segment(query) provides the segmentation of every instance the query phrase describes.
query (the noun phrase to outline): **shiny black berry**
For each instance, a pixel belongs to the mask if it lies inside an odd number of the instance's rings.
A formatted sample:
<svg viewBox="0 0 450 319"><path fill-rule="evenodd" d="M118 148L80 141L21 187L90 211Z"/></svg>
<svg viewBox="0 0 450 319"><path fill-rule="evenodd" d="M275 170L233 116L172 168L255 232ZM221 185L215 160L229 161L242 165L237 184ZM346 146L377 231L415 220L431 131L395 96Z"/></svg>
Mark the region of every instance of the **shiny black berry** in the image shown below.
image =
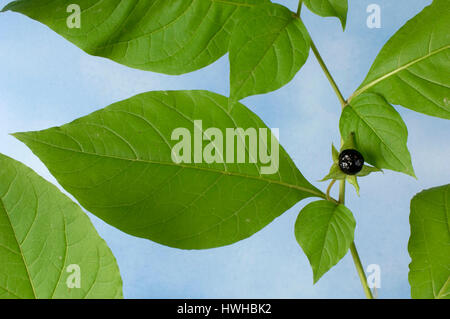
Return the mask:
<svg viewBox="0 0 450 319"><path fill-rule="evenodd" d="M364 159L362 155L362 154L355 150L351 149L346 149L341 152L339 156L339 166L342 172L343 172L348 175L354 175L361 171L363 167L364 163Z"/></svg>

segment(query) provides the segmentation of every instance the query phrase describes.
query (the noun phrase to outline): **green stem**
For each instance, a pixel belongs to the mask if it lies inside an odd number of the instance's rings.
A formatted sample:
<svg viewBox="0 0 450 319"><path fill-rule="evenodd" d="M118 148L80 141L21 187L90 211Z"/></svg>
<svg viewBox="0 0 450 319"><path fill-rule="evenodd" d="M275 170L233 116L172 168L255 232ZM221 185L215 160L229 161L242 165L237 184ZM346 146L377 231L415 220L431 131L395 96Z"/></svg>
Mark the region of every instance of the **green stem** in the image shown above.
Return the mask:
<svg viewBox="0 0 450 319"><path fill-rule="evenodd" d="M302 0L299 1L297 12L296 15L298 17L300 17L302 8Z"/></svg>
<svg viewBox="0 0 450 319"><path fill-rule="evenodd" d="M338 87L338 86L331 74L320 54L312 39L311 40L311 48L314 53L315 56L324 72L326 76L337 96L342 107L343 109L347 104L347 102L343 96L343 95Z"/></svg>
<svg viewBox="0 0 450 319"><path fill-rule="evenodd" d="M340 180L339 189L339 203L344 204L345 204L345 193L346 185L345 180Z"/></svg>
<svg viewBox="0 0 450 319"><path fill-rule="evenodd" d="M351 252L355 266L356 268L361 282L367 299L374 299L372 292L368 285L366 276L356 247L354 242L353 242L350 247Z"/></svg>
<svg viewBox="0 0 450 319"><path fill-rule="evenodd" d="M331 201L330 192L332 188L336 181L334 178L330 183L327 189L326 194L326 199L329 201Z"/></svg>
<svg viewBox="0 0 450 319"><path fill-rule="evenodd" d="M344 97L326 65L313 41L311 37L311 48L315 56L324 72L334 91L342 107L342 109L345 108L348 103ZM350 247L351 252L356 269L365 293L368 299L373 299L372 293L368 285L366 276L357 250L354 241ZM345 190L346 184L345 180L340 181L339 196L339 203L345 204ZM300 0L298 5L297 16L300 18L301 9L302 5L302 0Z"/></svg>
<svg viewBox="0 0 450 319"><path fill-rule="evenodd" d="M366 296L369 299L374 299L371 291L368 285L367 280L362 263L357 250L355 243L354 242L350 245L350 249L355 266L362 285ZM340 182L339 195L339 203L344 204L345 204L345 192L346 184L345 180L341 180Z"/></svg>

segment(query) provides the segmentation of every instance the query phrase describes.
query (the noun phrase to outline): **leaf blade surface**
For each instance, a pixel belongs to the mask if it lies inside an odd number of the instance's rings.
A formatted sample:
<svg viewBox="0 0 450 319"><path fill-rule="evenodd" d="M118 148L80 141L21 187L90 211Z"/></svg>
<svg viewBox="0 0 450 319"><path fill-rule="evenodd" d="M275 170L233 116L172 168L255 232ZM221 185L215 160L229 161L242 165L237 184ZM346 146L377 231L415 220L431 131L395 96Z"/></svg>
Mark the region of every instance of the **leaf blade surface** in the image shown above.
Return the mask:
<svg viewBox="0 0 450 319"><path fill-rule="evenodd" d="M238 142L234 146L234 161L195 162L193 137L196 130L205 134L209 128L218 128L222 133L229 129L267 129L264 123L242 104L235 104L231 107L226 97L206 91L170 91L166 92L148 92L115 104L63 126L42 131L14 134L24 143L43 161L62 186L76 198L88 210L112 225L132 235L146 238L173 247L188 249L201 249L227 245L250 236L268 224L275 218L303 198L324 195L306 180L283 149L279 148L279 170L271 174L262 174L262 168L269 166L258 160L254 163L250 162L250 147L245 148L246 163L238 163L236 159ZM178 163L173 160L172 151L178 140L172 138L173 131L182 127L193 133L189 138L193 146L190 161ZM226 159L225 146L221 158Z"/></svg>
<svg viewBox="0 0 450 319"><path fill-rule="evenodd" d="M122 298L122 282L116 261L110 250L98 234L86 214L73 202L52 185L26 166L0 153L0 298L28 299L69 298ZM80 288L69 288L67 282L71 280L71 265L79 266Z"/></svg>

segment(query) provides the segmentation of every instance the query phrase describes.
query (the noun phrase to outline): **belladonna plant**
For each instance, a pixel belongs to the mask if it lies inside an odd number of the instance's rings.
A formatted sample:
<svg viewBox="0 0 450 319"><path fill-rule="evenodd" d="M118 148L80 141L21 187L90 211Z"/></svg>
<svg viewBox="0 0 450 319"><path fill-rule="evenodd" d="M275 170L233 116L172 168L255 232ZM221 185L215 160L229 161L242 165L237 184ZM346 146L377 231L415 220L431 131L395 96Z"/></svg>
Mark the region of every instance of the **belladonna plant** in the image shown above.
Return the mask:
<svg viewBox="0 0 450 319"><path fill-rule="evenodd" d="M344 29L347 17L347 0L300 0L297 12L266 0L193 0L103 1L21 0L11 2L2 10L17 12L42 23L89 54L106 58L132 68L174 75L186 73L203 68L228 53L231 71L229 97L206 91L156 91L144 93L116 103L62 126L31 132L14 133L46 166L59 183L83 208L125 233L179 249L205 249L233 244L256 233L299 201L311 197L316 199L301 210L295 224L295 237L311 263L315 283L350 251L367 298L373 298L354 241L356 220L344 201L347 181L359 192L358 179L385 169L415 176L407 143L407 127L393 105L436 117L450 119L450 62L450 1L436 0L398 30L383 47L361 84L348 99L342 95L301 18L302 4L319 16L339 18ZM0 298L122 298L122 282L114 257L79 206L24 165L2 155L0 161ZM262 137L263 144L277 146L278 141L260 118L239 101L246 97L277 90L292 80L308 58L311 50L333 88L340 106L340 148L332 147L329 174L322 180L330 182L323 192L308 182L282 147L271 148L278 156L277 171L267 174L265 158L254 154L245 140L254 132L270 132ZM421 192L411 200L411 235L408 247L411 259L409 278L412 298L450 298L450 184ZM213 160L201 161L202 155L182 145L183 129L174 140L173 131L178 128L194 128L201 144ZM226 136L227 129L233 129L237 142L230 149L219 145L217 136ZM73 277L66 270L71 265L79 265L85 273L81 284ZM332 198L330 191L338 181L340 198ZM69 283L80 289L67 289ZM241 154L245 160L235 160ZM222 160L231 154L230 161Z"/></svg>

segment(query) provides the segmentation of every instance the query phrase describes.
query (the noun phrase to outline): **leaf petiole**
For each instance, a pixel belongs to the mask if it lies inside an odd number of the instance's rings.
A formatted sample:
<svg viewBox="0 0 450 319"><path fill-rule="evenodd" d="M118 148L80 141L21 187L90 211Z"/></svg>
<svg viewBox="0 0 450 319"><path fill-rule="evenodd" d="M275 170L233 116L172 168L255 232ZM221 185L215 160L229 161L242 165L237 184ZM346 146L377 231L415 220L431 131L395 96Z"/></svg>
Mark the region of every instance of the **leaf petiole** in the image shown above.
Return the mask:
<svg viewBox="0 0 450 319"><path fill-rule="evenodd" d="M302 7L302 0L300 0L298 4L298 8L296 14L296 16L300 18Z"/></svg>
<svg viewBox="0 0 450 319"><path fill-rule="evenodd" d="M338 98L341 105L343 109L348 103L343 96L343 95L337 85L329 70L321 56L319 52L312 39L311 40L310 44L313 52L320 65L323 70L335 93Z"/></svg>

